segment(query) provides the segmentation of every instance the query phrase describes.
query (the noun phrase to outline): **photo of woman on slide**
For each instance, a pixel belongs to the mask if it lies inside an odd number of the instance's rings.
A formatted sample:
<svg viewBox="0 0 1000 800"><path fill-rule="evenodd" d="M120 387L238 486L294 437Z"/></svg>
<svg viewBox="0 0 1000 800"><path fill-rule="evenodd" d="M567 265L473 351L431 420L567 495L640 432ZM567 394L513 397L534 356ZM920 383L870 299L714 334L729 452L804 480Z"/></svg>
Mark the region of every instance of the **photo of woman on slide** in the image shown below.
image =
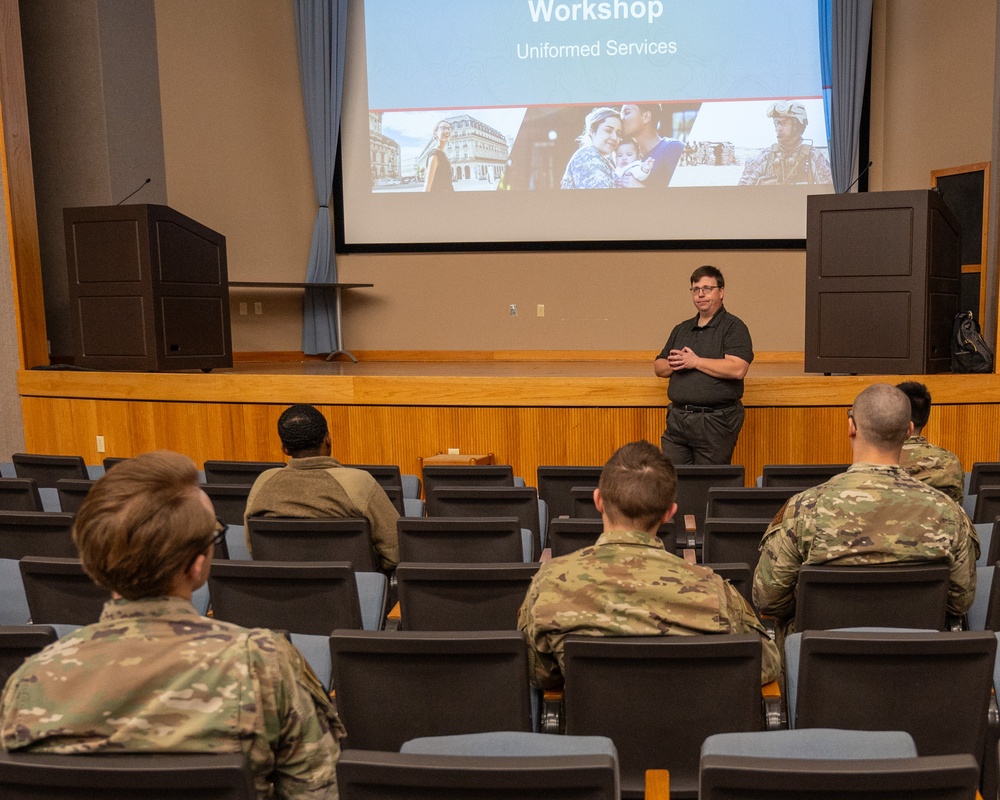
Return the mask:
<svg viewBox="0 0 1000 800"><path fill-rule="evenodd" d="M427 156L426 173L424 191L454 191L452 180L452 166L450 160L444 151L451 136L451 124L446 120L440 120L433 133L436 144L436 148Z"/></svg>
<svg viewBox="0 0 1000 800"><path fill-rule="evenodd" d="M563 189L617 188L619 184L614 173L613 157L617 146L622 139L622 121L619 112L609 107L600 107L592 110L585 118L583 133L576 139L580 146L570 159L560 184Z"/></svg>

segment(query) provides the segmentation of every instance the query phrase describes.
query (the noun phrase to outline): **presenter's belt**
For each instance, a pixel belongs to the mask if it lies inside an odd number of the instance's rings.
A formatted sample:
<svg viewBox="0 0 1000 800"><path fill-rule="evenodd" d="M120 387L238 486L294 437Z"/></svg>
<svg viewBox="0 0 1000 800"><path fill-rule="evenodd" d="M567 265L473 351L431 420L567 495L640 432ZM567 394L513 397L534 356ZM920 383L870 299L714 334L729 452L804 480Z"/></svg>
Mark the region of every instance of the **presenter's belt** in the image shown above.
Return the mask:
<svg viewBox="0 0 1000 800"><path fill-rule="evenodd" d="M729 410L735 408L737 404L729 404L721 406L706 406L692 405L670 404L670 409L674 410L678 410L690 413L712 413Z"/></svg>

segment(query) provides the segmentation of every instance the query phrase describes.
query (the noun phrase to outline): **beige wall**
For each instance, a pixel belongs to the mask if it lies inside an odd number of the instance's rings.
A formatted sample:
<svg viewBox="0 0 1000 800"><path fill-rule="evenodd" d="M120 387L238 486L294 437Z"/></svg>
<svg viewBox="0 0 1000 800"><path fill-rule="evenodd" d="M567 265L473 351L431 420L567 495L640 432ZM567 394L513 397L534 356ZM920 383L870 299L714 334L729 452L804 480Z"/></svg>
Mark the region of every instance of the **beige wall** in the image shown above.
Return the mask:
<svg viewBox="0 0 1000 800"><path fill-rule="evenodd" d="M804 334L804 252L751 251L693 252L622 252L608 253L521 253L340 256L340 280L375 283L375 289L351 293L345 301L344 325L347 346L360 350L419 349L659 349L671 324L692 311L685 288L690 270L702 263L716 263L727 273L729 307L749 323L758 350L802 350ZM292 3L269 0L155 0L169 204L227 235L230 275L233 280L303 280L315 209L299 84ZM927 0L876 0L873 61L872 190L928 187L930 169L990 159L997 0L963 0L960 5ZM233 343L235 351L300 350L300 301L296 295L234 294ZM264 301L264 317L238 316L238 301ZM520 316L511 320L507 308L516 302ZM545 318L534 316L537 304L545 304Z"/></svg>
<svg viewBox="0 0 1000 800"><path fill-rule="evenodd" d="M994 56L997 27L997 0L963 0L958 3L943 3L933 0L874 0L871 153L873 162L871 190L922 189L930 185L930 170L990 161L995 71Z"/></svg>

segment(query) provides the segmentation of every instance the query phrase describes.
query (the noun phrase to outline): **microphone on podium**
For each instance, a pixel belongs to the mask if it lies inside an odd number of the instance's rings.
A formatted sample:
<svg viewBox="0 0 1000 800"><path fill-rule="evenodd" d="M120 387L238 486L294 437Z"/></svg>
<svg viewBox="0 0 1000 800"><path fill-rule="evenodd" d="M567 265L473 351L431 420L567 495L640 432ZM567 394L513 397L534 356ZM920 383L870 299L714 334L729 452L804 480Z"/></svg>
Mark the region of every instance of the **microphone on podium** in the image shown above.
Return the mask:
<svg viewBox="0 0 1000 800"><path fill-rule="evenodd" d="M848 193L868 171L873 164L873 161L870 160L864 168L858 175L855 179L847 188L843 193Z"/></svg>
<svg viewBox="0 0 1000 800"><path fill-rule="evenodd" d="M151 177L147 177L143 183L136 189L117 203L115 204L116 206L120 205L140 191L143 187L151 182Z"/></svg>

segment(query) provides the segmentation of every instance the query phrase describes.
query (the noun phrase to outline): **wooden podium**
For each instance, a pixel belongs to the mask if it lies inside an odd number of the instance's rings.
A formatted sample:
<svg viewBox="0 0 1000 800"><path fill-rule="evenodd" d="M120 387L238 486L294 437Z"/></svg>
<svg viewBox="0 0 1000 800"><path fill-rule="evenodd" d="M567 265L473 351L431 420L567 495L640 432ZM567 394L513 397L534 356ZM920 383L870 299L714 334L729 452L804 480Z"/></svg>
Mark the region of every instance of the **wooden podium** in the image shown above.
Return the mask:
<svg viewBox="0 0 1000 800"><path fill-rule="evenodd" d="M64 208L70 307L73 331L76 365L103 370L156 371L232 367L232 355L225 237L177 211L159 204Z"/></svg>
<svg viewBox="0 0 1000 800"><path fill-rule="evenodd" d="M961 236L959 225L937 192L926 190L812 196L808 197L805 372L888 374L928 374L950 371L950 339L959 304Z"/></svg>

